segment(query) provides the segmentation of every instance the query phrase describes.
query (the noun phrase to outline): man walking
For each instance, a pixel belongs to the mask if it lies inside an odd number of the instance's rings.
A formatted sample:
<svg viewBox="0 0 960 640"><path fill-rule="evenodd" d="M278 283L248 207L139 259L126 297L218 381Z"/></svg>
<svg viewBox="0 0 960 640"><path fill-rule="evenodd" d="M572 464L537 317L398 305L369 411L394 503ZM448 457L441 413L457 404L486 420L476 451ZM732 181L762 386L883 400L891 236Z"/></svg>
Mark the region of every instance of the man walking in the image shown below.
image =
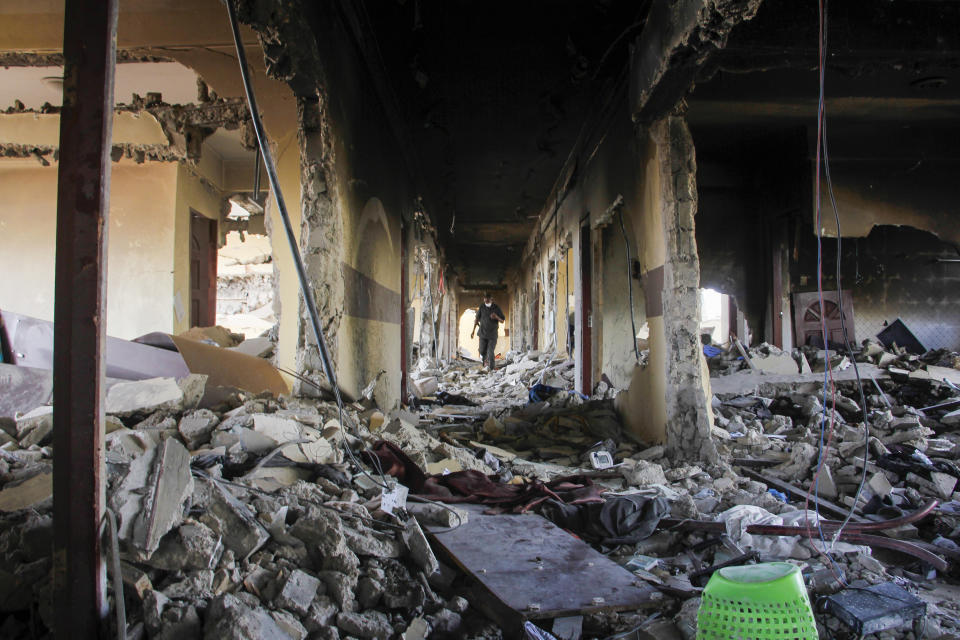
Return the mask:
<svg viewBox="0 0 960 640"><path fill-rule="evenodd" d="M479 350L483 366L488 366L491 371L495 369L495 358L498 336L499 322L505 322L505 316L499 306L493 302L492 296L488 293L484 293L483 302L476 311L475 323L471 335L472 339L479 326Z"/></svg>

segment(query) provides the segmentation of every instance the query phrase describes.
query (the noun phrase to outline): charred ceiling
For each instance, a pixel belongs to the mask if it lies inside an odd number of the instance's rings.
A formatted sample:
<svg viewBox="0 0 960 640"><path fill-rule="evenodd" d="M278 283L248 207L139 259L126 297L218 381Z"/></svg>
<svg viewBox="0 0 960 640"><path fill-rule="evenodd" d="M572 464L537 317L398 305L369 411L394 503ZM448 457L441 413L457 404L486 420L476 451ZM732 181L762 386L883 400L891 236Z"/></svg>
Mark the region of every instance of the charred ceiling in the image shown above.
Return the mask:
<svg viewBox="0 0 960 640"><path fill-rule="evenodd" d="M519 264L522 248L566 158L605 83L624 71L629 36L640 31L649 4L614 0L468 3L464 0L359 3L372 32L369 44L376 46L400 119L423 172L426 201L454 267L461 271L467 284L501 283L507 270Z"/></svg>
<svg viewBox="0 0 960 640"><path fill-rule="evenodd" d="M825 95L835 103L827 110L835 117L874 120L955 120L960 100L960 4L952 2L904 1L897 2L831 3L827 31L828 50ZM691 102L691 119L720 121L742 120L744 113L771 118L809 121L817 96L818 19L816 2L794 2L783 0L765 0L754 19L735 29L724 49L717 52L703 69Z"/></svg>

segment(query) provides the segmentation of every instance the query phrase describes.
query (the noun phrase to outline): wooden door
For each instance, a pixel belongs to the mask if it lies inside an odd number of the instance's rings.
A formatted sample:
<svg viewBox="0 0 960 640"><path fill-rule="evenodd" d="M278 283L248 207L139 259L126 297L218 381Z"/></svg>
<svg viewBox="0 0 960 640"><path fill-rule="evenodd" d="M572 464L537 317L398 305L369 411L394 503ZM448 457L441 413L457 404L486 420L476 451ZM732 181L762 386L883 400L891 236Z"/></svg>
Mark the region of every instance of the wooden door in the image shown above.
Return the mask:
<svg viewBox="0 0 960 640"><path fill-rule="evenodd" d="M196 213L191 213L190 266L191 300L190 311L190 326L213 326L216 322L216 287L217 265L217 222Z"/></svg>

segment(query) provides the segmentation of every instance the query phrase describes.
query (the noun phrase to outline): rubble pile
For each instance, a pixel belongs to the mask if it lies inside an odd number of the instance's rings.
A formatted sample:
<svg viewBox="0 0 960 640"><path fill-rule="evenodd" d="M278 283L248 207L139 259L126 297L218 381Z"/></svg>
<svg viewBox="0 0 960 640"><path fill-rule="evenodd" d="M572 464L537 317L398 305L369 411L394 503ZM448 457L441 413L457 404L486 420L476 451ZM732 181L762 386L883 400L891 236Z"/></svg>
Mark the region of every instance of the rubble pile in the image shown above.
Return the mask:
<svg viewBox="0 0 960 640"><path fill-rule="evenodd" d="M663 611L676 615L670 622L645 623L643 628L693 637L699 584L691 584L689 575L747 553L754 560L788 560L801 566L814 599L848 588L896 581L919 593L927 602L926 638L960 632L959 612L949 591L941 591L943 576L916 559L863 545L799 535L783 536L751 535L745 531L753 523L814 528L820 519L841 519L855 503L857 519L886 520L904 517L936 499L941 503L932 518L883 532L892 539L923 543L947 558L960 558L960 496L958 489L960 445L960 389L937 377L932 358L902 354L886 362L912 366L912 374L872 375L864 380L869 433L865 431L857 382L838 380L836 396L822 396L822 385L796 374L794 382L758 385L754 393L717 394L714 398L714 433L722 463L704 466L668 460L663 446L635 443L624 433L609 403L569 393L572 383L568 378L543 399L531 397L530 390L555 368L564 371L562 362L541 363L537 353L511 357L511 363L524 362L530 374L519 380L507 377L508 367L488 374L458 364L435 376L441 393L478 398L480 407L446 405L426 415L423 427L497 460L502 481L520 482L527 478L549 479L590 472L608 497L640 494L669 501L670 518L723 524L724 544L690 555L717 534L663 528L638 544L603 549L646 581L664 590ZM806 361L823 375L827 359L814 352L797 358L771 347L752 351L754 359L789 359L795 375ZM591 624L612 633L639 627L644 617L612 613ZM614 465L601 471L591 463L589 453L598 450L609 451ZM821 426L831 433L828 452L820 465ZM507 407L491 389L528 404ZM831 356L834 371L850 367L850 358ZM842 631L835 621L822 620L833 635ZM821 512L817 499L833 504L834 510ZM902 629L882 637L913 637ZM876 358L865 349L857 361ZM814 502L807 502L807 490L813 488Z"/></svg>
<svg viewBox="0 0 960 640"><path fill-rule="evenodd" d="M360 440L344 431L335 405L291 398L233 396L234 408L195 409L197 380L156 379L118 384L109 390L106 444L107 506L117 516L129 637L170 638L360 638L480 637L489 624L456 595L452 570L437 561L418 522L446 521L440 508L382 511L380 479L351 471L338 442ZM42 628L52 629L50 582L52 535L51 462L52 407L43 407L16 420L4 418L0 466L0 608L4 613L0 637L35 637ZM369 424L383 422L382 414L361 405L349 405L342 419L371 442ZM409 443L410 428L396 418L382 428L385 437ZM418 446L439 448L442 455L475 460L420 432Z"/></svg>
<svg viewBox="0 0 960 640"><path fill-rule="evenodd" d="M468 512L453 505L406 503L397 486L436 500L480 502L488 513L538 513L586 541L657 590L650 610L592 613L583 618L584 637L600 638L633 631L657 638L694 638L700 591L716 566L785 559L800 566L814 602L845 590L895 582L926 602L925 637L960 634L960 610L946 582L954 577L946 561L960 560L960 391L940 367L951 354L883 356L867 344L857 358L883 367L863 368L864 404L856 381L838 378L834 395L803 375L757 382L749 391L715 393L712 434L721 457L711 464L669 459L664 445L637 441L625 431L610 399L618 392L601 382L592 398L575 393L572 362L534 352L509 354L495 372L482 372L475 363L420 361L410 376L418 396L409 409L379 410L369 399L345 406L301 398L232 393L221 407L199 408L204 378L158 379L116 384L107 392L107 505L117 518L130 637L279 638L498 638L504 631L481 615L475 603L459 596L468 578L438 560L424 531L429 526L454 528L469 522ZM41 407L22 416L0 420L0 610L8 614L0 625L2 637L29 637L32 624L50 627L51 465L52 407ZM839 638L847 632L836 619L821 616L821 631ZM795 527L782 535L758 532L757 526ZM879 637L919 637L902 626ZM880 532L889 545L858 537L864 531ZM853 513L843 535L832 536L847 513ZM881 530L860 528L875 520Z"/></svg>

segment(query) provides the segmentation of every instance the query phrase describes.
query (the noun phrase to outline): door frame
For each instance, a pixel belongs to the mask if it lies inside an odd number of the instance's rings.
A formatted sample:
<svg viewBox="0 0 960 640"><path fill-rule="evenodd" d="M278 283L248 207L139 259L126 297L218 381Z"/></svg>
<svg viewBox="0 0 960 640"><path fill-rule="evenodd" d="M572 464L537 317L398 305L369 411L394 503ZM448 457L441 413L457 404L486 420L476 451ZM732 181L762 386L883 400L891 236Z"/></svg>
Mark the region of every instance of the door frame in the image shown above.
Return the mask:
<svg viewBox="0 0 960 640"><path fill-rule="evenodd" d="M190 286L190 309L188 322L190 327L199 326L216 326L217 279L218 255L218 221L210 218L190 208L190 255L188 259L188 275ZM193 272L193 241L194 227L199 224L204 224L208 225L207 234L208 239L206 267L208 280L204 300L198 313L198 317L194 319L193 308L193 285L194 281Z"/></svg>
<svg viewBox="0 0 960 640"><path fill-rule="evenodd" d="M593 333L592 329L593 305L593 255L592 232L590 227L588 214L581 224L578 239L579 246L576 255L579 262L578 274L577 310L576 361L578 369L577 379L580 392L588 395L592 394L593 371Z"/></svg>

